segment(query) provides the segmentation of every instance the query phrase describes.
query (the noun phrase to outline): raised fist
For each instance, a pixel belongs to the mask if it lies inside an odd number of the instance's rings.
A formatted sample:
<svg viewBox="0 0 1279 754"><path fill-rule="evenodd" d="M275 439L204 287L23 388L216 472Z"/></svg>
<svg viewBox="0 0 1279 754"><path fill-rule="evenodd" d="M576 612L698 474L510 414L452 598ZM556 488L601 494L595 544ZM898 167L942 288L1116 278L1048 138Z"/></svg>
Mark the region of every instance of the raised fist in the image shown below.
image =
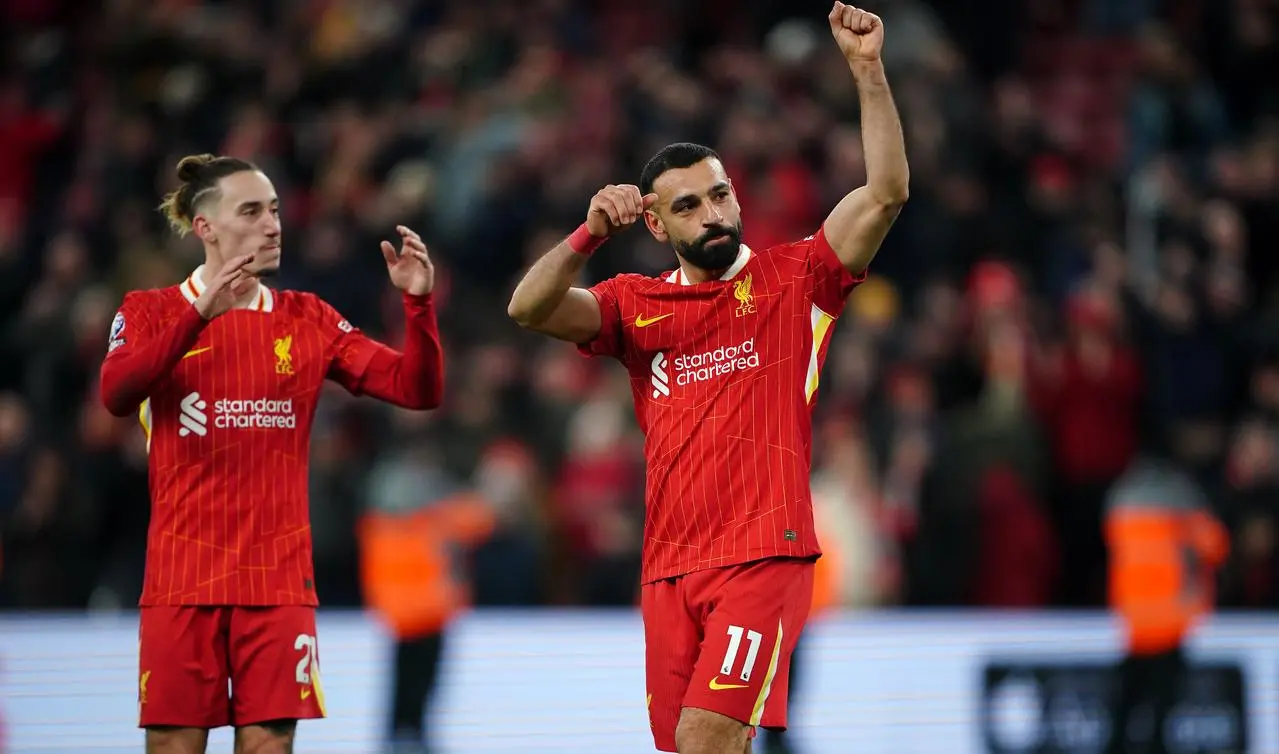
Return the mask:
<svg viewBox="0 0 1279 754"><path fill-rule="evenodd" d="M621 185L609 185L597 192L591 200L586 220L587 229L592 236L603 238L611 236L635 223L642 215L644 211L652 207L658 198L656 194L641 195L639 188L634 185L625 184Z"/></svg>
<svg viewBox="0 0 1279 754"><path fill-rule="evenodd" d="M848 62L858 60L872 61L880 58L884 36L882 20L874 14L836 0L828 16L832 34Z"/></svg>

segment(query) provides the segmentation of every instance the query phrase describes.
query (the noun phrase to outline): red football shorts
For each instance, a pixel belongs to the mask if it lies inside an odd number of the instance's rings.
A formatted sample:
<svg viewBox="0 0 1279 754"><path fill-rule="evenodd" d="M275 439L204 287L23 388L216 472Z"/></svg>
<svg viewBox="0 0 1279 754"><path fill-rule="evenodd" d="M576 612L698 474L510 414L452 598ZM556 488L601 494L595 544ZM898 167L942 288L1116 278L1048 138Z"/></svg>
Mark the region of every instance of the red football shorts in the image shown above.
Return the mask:
<svg viewBox="0 0 1279 754"><path fill-rule="evenodd" d="M814 561L789 558L772 558L744 564L700 571L642 586L641 606L645 630L649 717L657 750L675 752L675 731L683 707L700 708L728 716L748 725L784 730L786 726L790 658L812 606Z"/></svg>
<svg viewBox="0 0 1279 754"><path fill-rule="evenodd" d="M322 718L325 714L319 671L314 607L305 606L251 607L221 606L153 606L141 608L139 639L139 727L162 726L213 728L230 725L241 726L276 720Z"/></svg>

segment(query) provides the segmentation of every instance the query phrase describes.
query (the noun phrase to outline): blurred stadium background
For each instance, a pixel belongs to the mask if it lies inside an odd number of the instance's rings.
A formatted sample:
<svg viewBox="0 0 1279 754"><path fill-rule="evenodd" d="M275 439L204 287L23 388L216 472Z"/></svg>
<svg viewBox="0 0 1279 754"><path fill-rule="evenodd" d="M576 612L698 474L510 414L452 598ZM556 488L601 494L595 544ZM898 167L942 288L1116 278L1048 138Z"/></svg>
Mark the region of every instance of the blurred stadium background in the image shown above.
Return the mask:
<svg viewBox="0 0 1279 754"><path fill-rule="evenodd" d="M643 720L642 639L634 610L644 473L622 370L517 330L505 317L505 299L524 266L579 223L590 195L603 183L635 181L645 158L668 141L704 141L723 153L745 211L745 241L757 247L810 234L837 198L864 179L854 88L824 25L825 3L784 1L448 0L0 0L0 751L137 751L135 625L148 513L142 432L99 407L95 384L111 318L124 290L177 283L199 260L196 245L172 239L154 208L180 155L208 150L256 159L281 189L286 227L284 286L316 291L363 330L395 341L398 310L376 247L399 221L421 229L444 276L439 295L450 365L446 406L426 417L397 413L335 391L319 408L311 490L323 654L333 719L302 727L300 751L377 751L386 730L391 639L362 605L360 521L367 511L425 507L460 494L483 501L497 523L482 542L449 547L478 608L447 628L435 732L441 752L651 750ZM1279 2L1254 0L864 0L886 22L886 66L906 128L913 197L835 335L817 412L814 484L823 544L838 555L837 603L815 618L796 698L796 752L1093 751L1106 714L1095 670L1123 649L1105 606L1106 556L1099 529L1100 503L1150 432L1167 438L1232 535L1232 554L1217 578L1217 614L1191 642L1192 657L1221 665L1183 711L1186 752L1243 750L1230 731L1246 723L1249 751L1279 752L1279 424ZM671 253L637 230L595 256L589 275L668 269Z"/></svg>

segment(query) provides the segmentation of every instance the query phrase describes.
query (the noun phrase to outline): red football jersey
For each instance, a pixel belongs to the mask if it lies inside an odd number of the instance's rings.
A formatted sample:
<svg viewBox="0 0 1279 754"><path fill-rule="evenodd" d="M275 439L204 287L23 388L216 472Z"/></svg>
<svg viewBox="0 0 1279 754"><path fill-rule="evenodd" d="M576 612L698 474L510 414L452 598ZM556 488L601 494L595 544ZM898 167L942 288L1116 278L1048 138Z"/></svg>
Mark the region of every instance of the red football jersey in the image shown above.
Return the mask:
<svg viewBox="0 0 1279 754"><path fill-rule="evenodd" d="M308 498L308 463L311 426L322 384L329 376L354 393L372 357L384 346L360 334L331 307L312 294L263 288L251 306L232 310L212 320L140 408L140 419L147 436L152 511L141 605L316 605ZM128 293L113 325L107 363L141 347L180 318L198 317L191 305L201 290L199 270L179 286Z"/></svg>
<svg viewBox="0 0 1279 754"><path fill-rule="evenodd" d="M646 515L642 578L646 583L706 568L731 565L774 556L814 557L821 553L814 530L810 488L811 411L832 327L853 287L862 280L847 272L820 230L814 237L754 253L744 245L735 263L719 280L690 285L680 269L657 278L631 274L617 276L592 287L602 312L602 330L595 340L580 347L584 353L617 357L629 370L637 417L646 439Z"/></svg>

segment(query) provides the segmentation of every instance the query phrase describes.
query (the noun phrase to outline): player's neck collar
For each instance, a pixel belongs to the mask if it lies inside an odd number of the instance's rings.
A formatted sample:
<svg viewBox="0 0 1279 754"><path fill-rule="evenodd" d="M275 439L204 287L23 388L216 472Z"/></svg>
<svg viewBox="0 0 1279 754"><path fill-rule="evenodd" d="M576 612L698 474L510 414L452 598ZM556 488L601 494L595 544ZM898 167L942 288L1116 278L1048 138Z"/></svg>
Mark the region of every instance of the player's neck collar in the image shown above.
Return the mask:
<svg viewBox="0 0 1279 754"><path fill-rule="evenodd" d="M753 253L746 244L740 244L739 253L733 264L718 278L722 281L727 281L739 274L749 261ZM681 267L677 268L666 278L666 282L687 285L692 284Z"/></svg>
<svg viewBox="0 0 1279 754"><path fill-rule="evenodd" d="M237 304L236 307L261 312L272 312L274 307L274 293L266 286L258 282L256 294ZM204 276L205 265L199 265L180 286L181 293L192 304L205 289Z"/></svg>

